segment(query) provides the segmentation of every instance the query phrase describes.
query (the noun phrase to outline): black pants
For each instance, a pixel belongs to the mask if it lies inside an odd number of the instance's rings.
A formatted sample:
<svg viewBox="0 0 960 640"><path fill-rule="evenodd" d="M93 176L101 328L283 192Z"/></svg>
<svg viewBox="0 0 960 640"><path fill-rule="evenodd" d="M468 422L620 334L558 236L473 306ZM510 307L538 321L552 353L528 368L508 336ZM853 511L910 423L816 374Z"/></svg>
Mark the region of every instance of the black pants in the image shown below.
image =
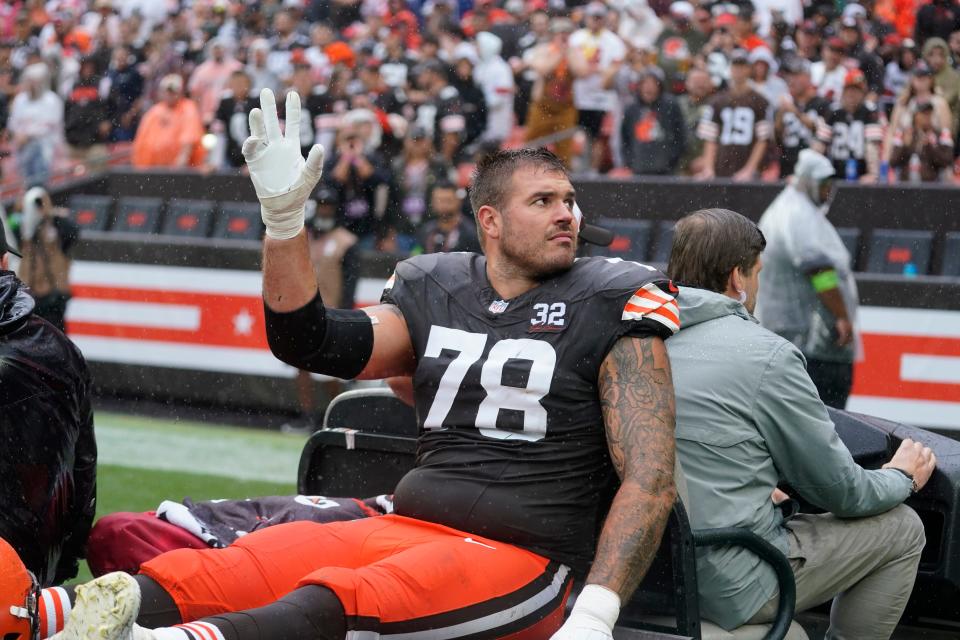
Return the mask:
<svg viewBox="0 0 960 640"><path fill-rule="evenodd" d="M853 367L852 363L841 363L809 359L807 359L807 370L819 393L821 398L825 405L838 409L844 409L852 387Z"/></svg>
<svg viewBox="0 0 960 640"><path fill-rule="evenodd" d="M262 607L242 612L233 612L205 618L204 621L216 626L227 640L262 640L282 638L286 640L342 640L346 635L346 618L342 605L333 592L325 587L312 585L296 589L274 602ZM173 597L156 582L147 576L137 575L136 579L140 587L142 600L137 620L138 624L150 628L173 626L183 622ZM69 595L74 600L72 590Z"/></svg>
<svg viewBox="0 0 960 640"><path fill-rule="evenodd" d="M578 115L578 124L586 130L592 141L600 135L602 128L603 120L607 112L602 110L590 110L580 109Z"/></svg>

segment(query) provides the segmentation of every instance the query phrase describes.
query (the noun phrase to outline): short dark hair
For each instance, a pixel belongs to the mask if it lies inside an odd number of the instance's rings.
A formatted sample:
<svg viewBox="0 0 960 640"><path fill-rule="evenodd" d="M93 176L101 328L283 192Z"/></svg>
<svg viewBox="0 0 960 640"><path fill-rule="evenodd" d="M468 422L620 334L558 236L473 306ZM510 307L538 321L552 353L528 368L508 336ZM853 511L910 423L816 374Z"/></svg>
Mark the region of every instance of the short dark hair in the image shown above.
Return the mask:
<svg viewBox="0 0 960 640"><path fill-rule="evenodd" d="M512 176L519 168L532 166L551 173L560 173L568 177L566 166L555 154L544 148L524 148L512 150L499 150L483 157L478 163L471 180L470 201L474 214L483 206L490 206L501 210L506 202L508 192L512 185Z"/></svg>
<svg viewBox="0 0 960 640"><path fill-rule="evenodd" d="M727 209L714 208L696 211L685 216L676 223L667 272L670 277L679 284L720 292L725 292L731 271L739 266L745 275L749 275L766 245L765 239L757 225L743 215Z"/></svg>

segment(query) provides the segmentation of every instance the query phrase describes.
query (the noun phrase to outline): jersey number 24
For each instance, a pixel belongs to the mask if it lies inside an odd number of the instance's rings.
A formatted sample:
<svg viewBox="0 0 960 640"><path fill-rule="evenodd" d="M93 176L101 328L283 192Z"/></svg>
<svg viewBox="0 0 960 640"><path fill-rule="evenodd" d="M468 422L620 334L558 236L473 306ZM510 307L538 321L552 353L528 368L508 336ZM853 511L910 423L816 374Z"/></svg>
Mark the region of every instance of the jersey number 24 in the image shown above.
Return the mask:
<svg viewBox="0 0 960 640"><path fill-rule="evenodd" d="M519 439L533 441L542 439L547 431L547 412L540 402L549 391L556 364L556 353L552 345L544 341L523 338L500 340L493 344L482 365L480 379L486 394L478 409L475 425L484 436L500 439ZM437 390L424 422L424 427L428 429L442 428L469 369L482 358L488 338L486 334L475 333L432 325L423 357L439 358L444 350L457 353L441 377ZM504 385L502 381L504 368L509 360L528 360L531 364L526 386L522 388ZM501 409L523 412L522 430L515 431L496 428Z"/></svg>

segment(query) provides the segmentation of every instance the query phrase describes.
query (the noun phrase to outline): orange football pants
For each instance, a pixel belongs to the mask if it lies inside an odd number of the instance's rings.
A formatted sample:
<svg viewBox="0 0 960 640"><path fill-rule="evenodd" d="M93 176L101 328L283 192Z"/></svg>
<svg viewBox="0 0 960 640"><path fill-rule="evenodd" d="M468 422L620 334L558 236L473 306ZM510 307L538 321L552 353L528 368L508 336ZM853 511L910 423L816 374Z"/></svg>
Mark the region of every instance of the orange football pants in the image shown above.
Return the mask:
<svg viewBox="0 0 960 640"><path fill-rule="evenodd" d="M371 632L386 636L432 631L430 635L447 639L466 637L479 639L546 640L560 627L572 579L567 567L520 548L439 525L395 515L389 515L351 521L330 523L296 522L266 528L242 537L226 549L176 549L143 564L141 573L155 580L174 597L184 622L229 612L261 607L304 585L321 585L333 591L344 607L348 631Z"/></svg>

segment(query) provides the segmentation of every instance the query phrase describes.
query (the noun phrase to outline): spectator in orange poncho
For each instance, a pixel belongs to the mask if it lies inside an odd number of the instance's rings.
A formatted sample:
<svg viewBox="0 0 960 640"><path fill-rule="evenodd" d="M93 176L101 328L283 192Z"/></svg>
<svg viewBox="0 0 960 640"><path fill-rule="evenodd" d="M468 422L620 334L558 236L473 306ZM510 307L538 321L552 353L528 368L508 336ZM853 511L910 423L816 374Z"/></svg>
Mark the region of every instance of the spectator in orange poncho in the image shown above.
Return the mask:
<svg viewBox="0 0 960 640"><path fill-rule="evenodd" d="M179 75L171 74L161 80L159 91L161 100L147 111L140 124L133 142L132 162L135 167L175 167L198 166L203 162L204 151L200 143L204 130L197 104L183 95L183 81Z"/></svg>
<svg viewBox="0 0 960 640"><path fill-rule="evenodd" d="M895 26L897 33L904 38L913 38L917 11L921 4L921 0L877 0L874 9L874 15L879 18Z"/></svg>

